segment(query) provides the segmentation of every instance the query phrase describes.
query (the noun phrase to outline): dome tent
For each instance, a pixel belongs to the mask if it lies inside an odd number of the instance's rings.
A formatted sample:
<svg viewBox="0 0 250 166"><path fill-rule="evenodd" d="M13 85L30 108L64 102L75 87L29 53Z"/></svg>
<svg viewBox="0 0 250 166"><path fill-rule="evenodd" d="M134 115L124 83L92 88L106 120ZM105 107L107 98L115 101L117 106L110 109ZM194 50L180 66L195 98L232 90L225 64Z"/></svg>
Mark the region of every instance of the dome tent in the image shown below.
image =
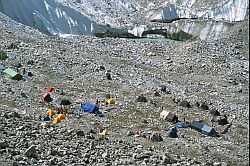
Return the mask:
<svg viewBox="0 0 250 166"><path fill-rule="evenodd" d="M3 72L4 74L11 78L15 80L19 80L18 81L22 79L22 75L9 68L7 70L6 68Z"/></svg>
<svg viewBox="0 0 250 166"><path fill-rule="evenodd" d="M78 110L76 111L79 112L84 112L93 113L99 116L99 117L103 117L104 115L103 113L99 111L99 107L95 104L92 104L88 102L83 102L85 103L81 104L81 108Z"/></svg>

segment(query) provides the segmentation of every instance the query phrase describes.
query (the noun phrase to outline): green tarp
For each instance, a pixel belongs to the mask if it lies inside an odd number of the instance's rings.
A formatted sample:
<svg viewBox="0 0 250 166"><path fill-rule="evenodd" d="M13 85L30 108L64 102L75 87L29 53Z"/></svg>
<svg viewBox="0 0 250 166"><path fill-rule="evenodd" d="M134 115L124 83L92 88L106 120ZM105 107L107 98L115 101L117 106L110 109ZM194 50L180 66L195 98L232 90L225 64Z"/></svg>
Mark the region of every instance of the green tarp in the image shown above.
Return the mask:
<svg viewBox="0 0 250 166"><path fill-rule="evenodd" d="M11 78L15 80L21 80L22 79L22 75L21 75L13 70L8 68L9 69L7 69L2 72Z"/></svg>

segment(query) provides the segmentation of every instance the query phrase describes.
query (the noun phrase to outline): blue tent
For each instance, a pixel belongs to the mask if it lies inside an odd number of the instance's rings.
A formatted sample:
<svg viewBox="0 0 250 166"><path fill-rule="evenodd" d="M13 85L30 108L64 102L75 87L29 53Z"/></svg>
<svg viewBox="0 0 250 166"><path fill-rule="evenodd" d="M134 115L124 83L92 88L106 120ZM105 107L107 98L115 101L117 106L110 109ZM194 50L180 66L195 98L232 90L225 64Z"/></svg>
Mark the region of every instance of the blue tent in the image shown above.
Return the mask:
<svg viewBox="0 0 250 166"><path fill-rule="evenodd" d="M33 60L29 60L27 63L27 65L33 65L34 61Z"/></svg>
<svg viewBox="0 0 250 166"><path fill-rule="evenodd" d="M2 72L11 78L15 80L21 80L22 79L22 75L21 75L13 70L9 68L6 69Z"/></svg>
<svg viewBox="0 0 250 166"><path fill-rule="evenodd" d="M205 124L204 125L201 130L201 133L212 136L213 135L215 134L215 129Z"/></svg>
<svg viewBox="0 0 250 166"><path fill-rule="evenodd" d="M103 117L105 115L103 113L99 111L99 107L97 107L97 105L86 102L84 102L81 106L81 108L77 111L80 112L85 112L94 113L98 115L99 117Z"/></svg>
<svg viewBox="0 0 250 166"><path fill-rule="evenodd" d="M86 112L93 113L100 110L99 109L95 104L88 103L86 102L82 105L81 109L83 110L80 112L84 112L82 111Z"/></svg>
<svg viewBox="0 0 250 166"><path fill-rule="evenodd" d="M171 127L168 131L168 136L172 138L177 138L178 137L177 132L177 130L174 126L172 129Z"/></svg>
<svg viewBox="0 0 250 166"><path fill-rule="evenodd" d="M20 68L22 66L21 63L17 63L13 66L16 68Z"/></svg>
<svg viewBox="0 0 250 166"><path fill-rule="evenodd" d="M6 68L1 68L0 66L0 73L2 73L5 69Z"/></svg>
<svg viewBox="0 0 250 166"><path fill-rule="evenodd" d="M48 116L44 116L43 119L43 121L51 121L51 118Z"/></svg>
<svg viewBox="0 0 250 166"><path fill-rule="evenodd" d="M200 122L195 120L193 120L191 124L191 128L196 130L200 132L201 132L202 127L205 125Z"/></svg>
<svg viewBox="0 0 250 166"><path fill-rule="evenodd" d="M196 130L202 133L203 134L210 135L208 136L213 136L217 133L216 132L214 128L202 123L198 121L193 120L191 124L191 128Z"/></svg>

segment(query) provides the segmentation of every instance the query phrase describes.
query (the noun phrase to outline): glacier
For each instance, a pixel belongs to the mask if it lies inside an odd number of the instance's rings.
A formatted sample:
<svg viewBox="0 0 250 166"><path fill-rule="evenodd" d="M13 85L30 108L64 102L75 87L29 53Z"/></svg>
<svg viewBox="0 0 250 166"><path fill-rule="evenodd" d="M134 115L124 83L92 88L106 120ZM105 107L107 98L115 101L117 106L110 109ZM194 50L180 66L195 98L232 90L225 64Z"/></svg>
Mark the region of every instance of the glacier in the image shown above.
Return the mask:
<svg viewBox="0 0 250 166"><path fill-rule="evenodd" d="M64 37L75 35L79 35L113 37L144 37L152 32L161 35L166 36L166 32L170 34L182 32L196 36L203 40L211 39L215 39L228 30L233 23L244 20L248 10L248 0L230 0L215 2L206 8L205 0L200 1L194 0L183 0L155 1L151 2L145 1L144 3L134 0L0 0L0 11L15 20L21 23L37 29L41 32L47 34L57 35ZM166 24L154 26L153 21ZM141 18L136 18L138 13ZM138 20L143 18L143 21ZM200 6L202 2L203 7Z"/></svg>
<svg viewBox="0 0 250 166"><path fill-rule="evenodd" d="M182 3L182 4L178 5L170 3L161 10L160 13L155 13L151 18L154 22L154 20L170 22L179 19L210 19L217 21L225 21L230 22L243 21L247 13L248 5L248 0L230 0L227 2L223 4L221 4L217 6L212 9L206 9L208 10L202 9L191 9L192 5L195 4L195 0L187 0Z"/></svg>
<svg viewBox="0 0 250 166"><path fill-rule="evenodd" d="M26 0L0 0L0 9L3 13L7 15L13 19L26 25L33 27L46 34L51 34L58 35L62 34L63 35L67 34L82 35L93 35L96 33L105 32L107 28L103 25L98 24L90 19L82 13L79 12L68 6L66 6L53 0L34 0L30 1Z"/></svg>

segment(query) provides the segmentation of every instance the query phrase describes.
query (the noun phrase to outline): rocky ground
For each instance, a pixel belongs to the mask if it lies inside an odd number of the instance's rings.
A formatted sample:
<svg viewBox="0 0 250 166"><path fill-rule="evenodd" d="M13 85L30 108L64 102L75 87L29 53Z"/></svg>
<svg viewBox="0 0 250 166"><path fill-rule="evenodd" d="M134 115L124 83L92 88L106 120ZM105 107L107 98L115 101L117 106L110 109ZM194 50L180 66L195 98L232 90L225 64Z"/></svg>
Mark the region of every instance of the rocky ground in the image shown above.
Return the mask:
<svg viewBox="0 0 250 166"><path fill-rule="evenodd" d="M0 61L0 67L15 69L14 65L18 62L28 71L33 72L32 76L19 81L13 80L1 74L0 79L1 86L0 93L0 161L1 165L162 165L249 165L249 64L249 38L248 21L240 23L222 38L215 41L203 41L197 40L185 42L166 40L102 38L88 37L75 37L61 38L45 35L17 23L0 14L0 48L6 52L9 58L4 61ZM178 138L168 138L167 129L174 124L160 120L159 115L162 109L175 113L181 120L185 119L190 122L194 120L200 120L216 129L221 137L209 137L189 128L178 129ZM67 98L73 103L68 108L68 113L65 120L55 125L49 125L41 120L41 115L49 109L58 107L61 98ZM196 102L206 102L210 110L215 109L228 116L228 121L232 123L232 127L224 134L220 133L228 126L220 126L217 122L213 122L208 110L203 110L195 105ZM100 111L104 112L105 117L101 118L85 113L80 114L75 112L83 101L94 102L97 98L100 102ZM144 134L155 131L162 134L163 142L153 142L143 137L136 138L128 133L139 130ZM42 96L48 86L53 86L56 91L52 93L54 101L48 104L42 100ZM105 94L112 94L117 104L110 106L105 104ZM173 101L172 98L190 102L191 108L183 107ZM99 135L99 130L104 127L109 131L109 135L104 138ZM149 102L142 103L136 102L136 98L142 93ZM111 75L111 81L105 77L108 71ZM160 96L153 96L154 89L159 92ZM34 65L27 65L28 60L34 60ZM162 85L166 87L166 92L161 90ZM62 89L65 94L60 94Z"/></svg>

